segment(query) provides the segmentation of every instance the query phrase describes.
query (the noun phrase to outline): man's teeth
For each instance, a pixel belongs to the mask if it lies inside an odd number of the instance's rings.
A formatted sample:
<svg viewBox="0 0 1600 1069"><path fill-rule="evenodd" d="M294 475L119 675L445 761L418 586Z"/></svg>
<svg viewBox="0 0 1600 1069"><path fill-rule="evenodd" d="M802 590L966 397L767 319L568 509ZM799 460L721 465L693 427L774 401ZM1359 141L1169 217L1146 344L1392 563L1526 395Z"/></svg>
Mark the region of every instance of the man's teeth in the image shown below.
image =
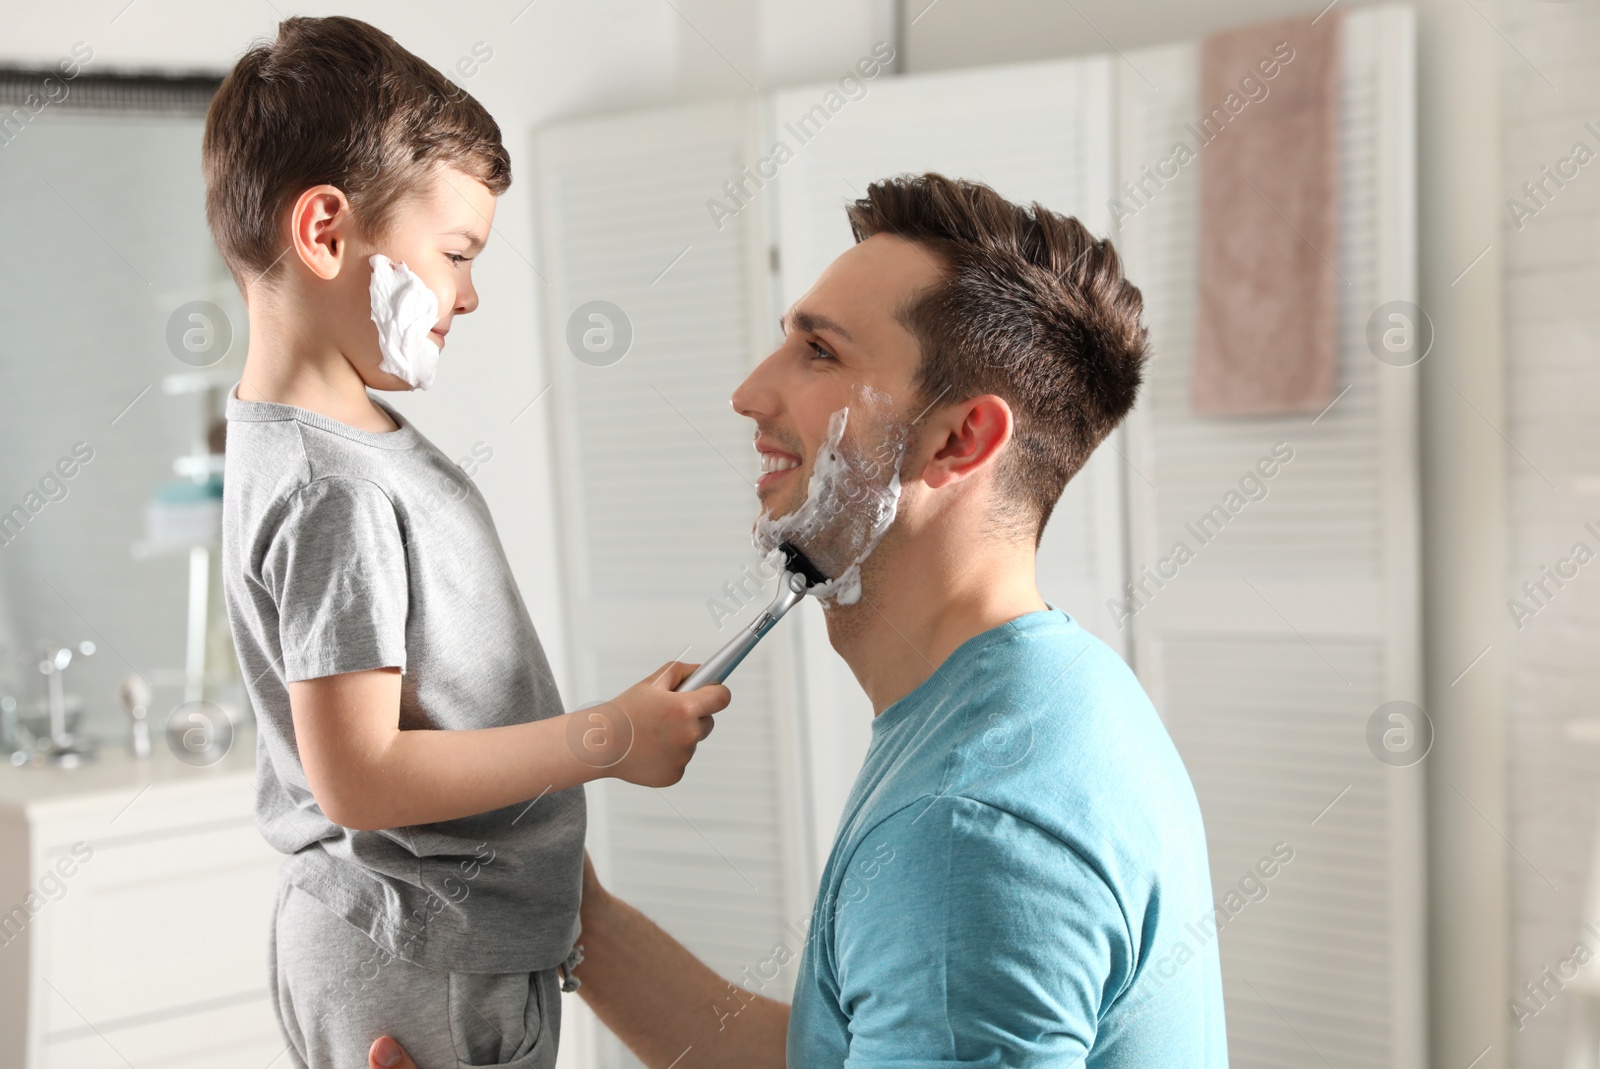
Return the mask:
<svg viewBox="0 0 1600 1069"><path fill-rule="evenodd" d="M799 461L795 458L780 454L772 453L762 453L760 457L761 463L761 470L763 474L788 470L799 466Z"/></svg>

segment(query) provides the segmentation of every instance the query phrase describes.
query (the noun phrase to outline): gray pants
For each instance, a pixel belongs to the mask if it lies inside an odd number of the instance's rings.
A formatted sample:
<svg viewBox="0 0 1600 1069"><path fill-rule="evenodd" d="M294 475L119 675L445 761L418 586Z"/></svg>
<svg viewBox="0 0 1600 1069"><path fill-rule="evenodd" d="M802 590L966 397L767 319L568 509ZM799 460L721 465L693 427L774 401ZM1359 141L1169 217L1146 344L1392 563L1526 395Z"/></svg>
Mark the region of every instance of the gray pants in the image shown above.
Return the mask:
<svg viewBox="0 0 1600 1069"><path fill-rule="evenodd" d="M456 1069L477 1066L509 1066L518 1069L549 1069L555 1065L560 1022L560 975L555 968L531 974L482 974L432 971L394 957L306 892L285 882L280 889L271 944L272 995L292 1064L313 1069L366 1069L368 1049L377 1037L388 1033L402 1044L421 1069Z"/></svg>

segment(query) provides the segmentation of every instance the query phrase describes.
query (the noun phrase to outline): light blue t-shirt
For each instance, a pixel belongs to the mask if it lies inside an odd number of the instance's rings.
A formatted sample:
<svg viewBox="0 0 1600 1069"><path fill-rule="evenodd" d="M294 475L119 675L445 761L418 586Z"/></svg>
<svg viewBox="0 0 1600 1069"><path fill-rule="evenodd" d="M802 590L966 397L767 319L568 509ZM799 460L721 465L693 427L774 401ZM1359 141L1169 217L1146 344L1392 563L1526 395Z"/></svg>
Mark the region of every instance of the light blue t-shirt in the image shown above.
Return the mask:
<svg viewBox="0 0 1600 1069"><path fill-rule="evenodd" d="M969 1065L1109 1069L1221 1069L1227 1065L1223 1000L1204 830L1192 784L1161 721L1133 674L1114 652L1061 611L1030 613L967 641L921 686L874 718L872 743L844 811L809 927L787 1038L790 1069L930 1069Z"/></svg>

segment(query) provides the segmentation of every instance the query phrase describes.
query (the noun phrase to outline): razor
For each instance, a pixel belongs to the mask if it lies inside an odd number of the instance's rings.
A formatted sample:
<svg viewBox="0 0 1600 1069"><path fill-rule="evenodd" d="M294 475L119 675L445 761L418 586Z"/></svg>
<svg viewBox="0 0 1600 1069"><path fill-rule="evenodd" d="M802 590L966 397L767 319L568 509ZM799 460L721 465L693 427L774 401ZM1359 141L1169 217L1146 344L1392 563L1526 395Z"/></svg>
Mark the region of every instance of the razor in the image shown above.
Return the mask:
<svg viewBox="0 0 1600 1069"><path fill-rule="evenodd" d="M785 561L776 596L767 608L679 684L676 691L688 691L713 683L722 683L784 615L799 602L812 587L829 581L793 542L785 541L778 548Z"/></svg>

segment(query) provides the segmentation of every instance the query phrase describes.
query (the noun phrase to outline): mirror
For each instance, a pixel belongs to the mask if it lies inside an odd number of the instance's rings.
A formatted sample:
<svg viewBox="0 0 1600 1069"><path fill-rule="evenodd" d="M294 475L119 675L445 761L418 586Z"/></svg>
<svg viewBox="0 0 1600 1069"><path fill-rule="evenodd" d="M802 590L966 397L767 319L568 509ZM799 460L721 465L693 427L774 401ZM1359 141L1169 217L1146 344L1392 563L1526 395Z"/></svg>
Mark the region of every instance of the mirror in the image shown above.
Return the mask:
<svg viewBox="0 0 1600 1069"><path fill-rule="evenodd" d="M150 687L150 726L158 736L185 702L205 699L247 716L216 576L222 442L216 429L222 396L243 365L246 322L243 303L206 230L200 152L204 112L218 81L207 77L160 78L13 70L0 73L0 201L24 208L0 214L0 320L6 324L0 348L0 692L9 716L38 731L48 715L49 676L39 670L55 647L92 643L93 656L76 656L61 677L68 720L109 745L121 745L130 727L117 696L123 680L136 676Z"/></svg>

